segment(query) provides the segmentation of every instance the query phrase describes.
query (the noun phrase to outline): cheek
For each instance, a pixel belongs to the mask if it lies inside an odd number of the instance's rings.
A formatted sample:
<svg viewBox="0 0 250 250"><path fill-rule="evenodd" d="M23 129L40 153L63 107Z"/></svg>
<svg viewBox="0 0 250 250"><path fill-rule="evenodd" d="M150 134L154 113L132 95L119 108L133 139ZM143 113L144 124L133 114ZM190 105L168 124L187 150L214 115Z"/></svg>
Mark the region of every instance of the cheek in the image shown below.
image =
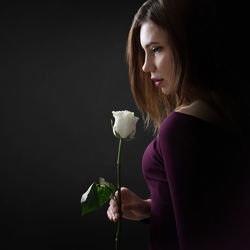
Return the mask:
<svg viewBox="0 0 250 250"><path fill-rule="evenodd" d="M169 78L169 75L171 71L171 66L169 62L163 61L160 66L160 70L163 78Z"/></svg>
<svg viewBox="0 0 250 250"><path fill-rule="evenodd" d="M169 56L166 56L162 57L159 61L159 66L162 73L162 74L167 75L169 75L171 71L172 67L172 65L171 58Z"/></svg>

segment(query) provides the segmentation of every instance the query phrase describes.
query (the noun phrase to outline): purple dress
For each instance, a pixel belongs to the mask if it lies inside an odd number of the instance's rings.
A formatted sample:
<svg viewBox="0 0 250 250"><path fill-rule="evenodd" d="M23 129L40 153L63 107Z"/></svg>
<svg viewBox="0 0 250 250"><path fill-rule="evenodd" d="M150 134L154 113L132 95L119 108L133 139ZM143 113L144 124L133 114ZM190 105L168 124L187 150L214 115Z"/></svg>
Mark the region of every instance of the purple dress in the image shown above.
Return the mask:
<svg viewBox="0 0 250 250"><path fill-rule="evenodd" d="M150 241L150 250L250 250L250 185L249 156L248 147L232 132L195 117L181 113L172 112L162 124L160 128L158 137L149 144L144 154L142 163L143 173L151 194Z"/></svg>

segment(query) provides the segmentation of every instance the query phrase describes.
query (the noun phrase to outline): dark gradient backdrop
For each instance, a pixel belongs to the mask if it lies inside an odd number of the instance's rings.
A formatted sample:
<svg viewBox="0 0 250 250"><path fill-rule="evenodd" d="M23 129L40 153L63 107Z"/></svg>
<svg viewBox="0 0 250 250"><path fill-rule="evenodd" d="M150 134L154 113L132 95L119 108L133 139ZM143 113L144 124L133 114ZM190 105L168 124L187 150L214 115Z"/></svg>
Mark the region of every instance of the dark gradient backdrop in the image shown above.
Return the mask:
<svg viewBox="0 0 250 250"><path fill-rule="evenodd" d="M0 10L0 59L1 65L0 84L1 106L1 148L0 185L1 245L7 243L5 249L49 249L87 249L114 249L115 225L107 220L106 213L107 206L84 217L80 215L80 198L92 182L102 176L115 183L116 178L116 160L118 141L112 134L110 123L112 110L129 109L139 115L130 92L125 54L126 41L130 25L134 14L143 1L61 1L45 3L47 1L19 2L6 1ZM152 138L150 133L144 131L141 119L137 127L136 140L124 144L122 155L122 185L130 188L143 198L147 198L149 193L141 172L141 159L145 148ZM134 222L124 220L121 239L123 249L147 249L148 235L147 226Z"/></svg>

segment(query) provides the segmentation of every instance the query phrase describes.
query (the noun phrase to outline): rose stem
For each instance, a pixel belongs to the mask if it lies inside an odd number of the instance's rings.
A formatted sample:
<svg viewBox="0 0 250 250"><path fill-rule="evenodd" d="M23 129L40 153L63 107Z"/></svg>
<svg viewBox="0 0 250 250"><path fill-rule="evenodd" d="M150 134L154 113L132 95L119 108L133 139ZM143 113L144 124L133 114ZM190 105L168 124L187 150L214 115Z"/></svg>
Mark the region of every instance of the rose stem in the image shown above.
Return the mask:
<svg viewBox="0 0 250 250"><path fill-rule="evenodd" d="M118 244L120 232L120 227L122 215L121 204L121 194L120 177L120 168L121 164L120 161L120 157L122 142L122 138L120 138L119 143L118 153L117 162L117 182L118 196L118 200L119 214L119 218L117 226L116 238L115 239L116 250L118 250Z"/></svg>

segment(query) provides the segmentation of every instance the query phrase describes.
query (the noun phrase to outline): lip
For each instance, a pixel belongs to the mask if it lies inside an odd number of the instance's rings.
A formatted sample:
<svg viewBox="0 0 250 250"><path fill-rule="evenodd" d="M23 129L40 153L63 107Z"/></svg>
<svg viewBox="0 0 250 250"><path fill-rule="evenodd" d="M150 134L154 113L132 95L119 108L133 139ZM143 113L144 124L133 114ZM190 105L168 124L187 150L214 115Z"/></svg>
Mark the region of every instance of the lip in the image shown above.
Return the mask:
<svg viewBox="0 0 250 250"><path fill-rule="evenodd" d="M163 79L152 78L150 79L154 82L157 87L159 87L161 84L163 80Z"/></svg>

